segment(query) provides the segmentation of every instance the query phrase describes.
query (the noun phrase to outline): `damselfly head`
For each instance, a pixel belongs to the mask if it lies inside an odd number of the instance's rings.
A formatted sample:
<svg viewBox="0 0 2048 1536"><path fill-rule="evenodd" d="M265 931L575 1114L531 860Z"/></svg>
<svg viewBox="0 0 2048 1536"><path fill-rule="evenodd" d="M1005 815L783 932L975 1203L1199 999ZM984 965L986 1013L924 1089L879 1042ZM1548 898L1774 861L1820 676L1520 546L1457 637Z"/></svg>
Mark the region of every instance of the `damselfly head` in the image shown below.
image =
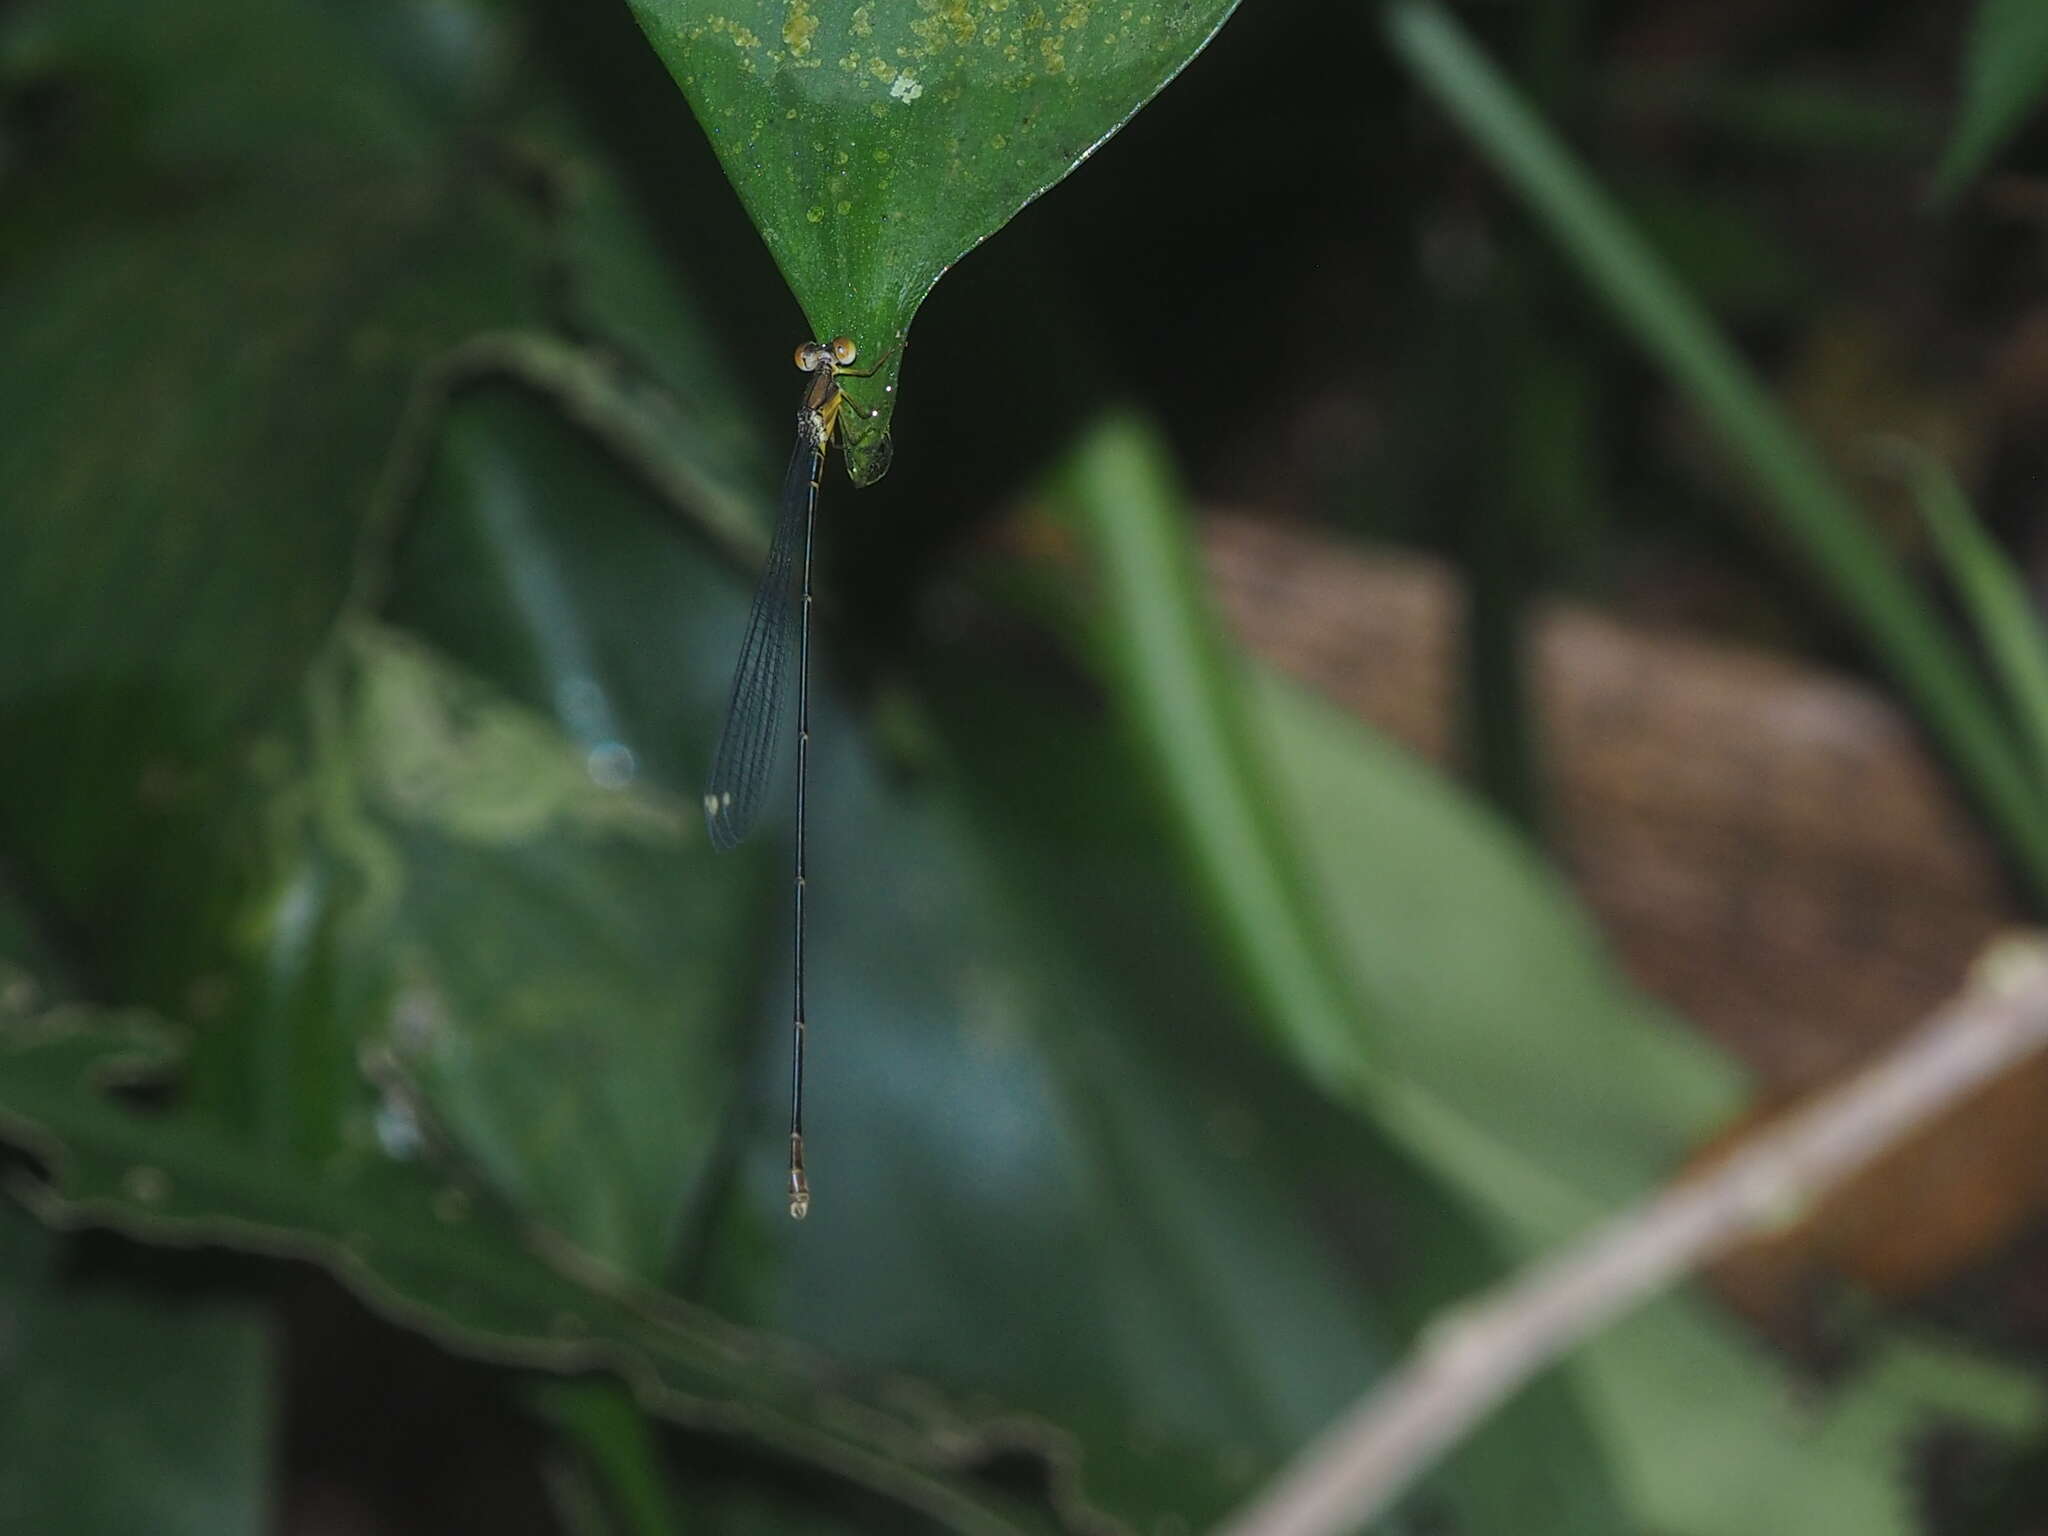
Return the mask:
<svg viewBox="0 0 2048 1536"><path fill-rule="evenodd" d="M798 346L794 354L794 362L797 369L806 373L816 373L824 367L832 355L826 347L814 341L806 341Z"/></svg>

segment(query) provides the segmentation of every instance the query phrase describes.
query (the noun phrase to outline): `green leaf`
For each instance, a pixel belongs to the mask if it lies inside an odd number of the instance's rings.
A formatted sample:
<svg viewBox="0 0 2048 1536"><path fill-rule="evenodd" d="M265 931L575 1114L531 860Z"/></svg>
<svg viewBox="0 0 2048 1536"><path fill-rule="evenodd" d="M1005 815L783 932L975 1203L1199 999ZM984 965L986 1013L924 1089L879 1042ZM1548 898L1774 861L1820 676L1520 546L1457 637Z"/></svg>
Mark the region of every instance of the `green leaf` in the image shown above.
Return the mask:
<svg viewBox="0 0 2048 1536"><path fill-rule="evenodd" d="M959 1392L1005 1400L1061 1427L1054 1466L1130 1527L1207 1529L1375 1376L1439 1297L1483 1282L1499 1261L1456 1203L1365 1123L1318 1095L1268 1050L1215 966L1185 902L1142 768L1086 694L1020 676L991 687L994 658L962 656L930 681L946 748L914 797L894 791L836 714L817 723L812 836L814 877L808 1135L815 1206L801 1228L780 1216L776 1141L757 1137L738 1194L746 1206L719 1248L714 1298L849 1360L917 1372ZM1571 1393L1542 1385L1418 1494L1414 1505L1461 1529L1590 1534L1625 1530ZM767 1242L770 1261L740 1259Z"/></svg>
<svg viewBox="0 0 2048 1536"><path fill-rule="evenodd" d="M744 623L744 593L722 560L725 532L679 539L670 526L684 508L648 495L621 454L658 452L634 433L596 443L531 394L537 374L474 382L449 412L383 588L382 611L434 644L360 620L337 699L327 807L313 838L367 876L370 903L335 917L349 984L371 995L347 1006L354 1033L380 1044L495 1187L602 1258L649 1282L660 1279L716 1189L748 1008L765 969L747 943L775 903L767 839L738 858L715 857L703 837L695 793L727 695L730 639ZM584 420L632 406L579 401Z"/></svg>
<svg viewBox="0 0 2048 1536"><path fill-rule="evenodd" d="M316 1182L301 1169L257 1157L183 1106L138 1115L107 1097L107 1084L153 1079L176 1057L163 1027L143 1016L101 1017L76 1009L0 1020L0 1136L35 1151L55 1172L52 1185L31 1192L38 1211L61 1225L110 1227L143 1241L186 1246L217 1244L319 1262L386 1314L467 1354L535 1369L617 1371L651 1409L681 1422L740 1436L830 1469L964 1532L1027 1533L1053 1529L1028 1503L977 1484L967 1469L981 1459L1029 1446L996 1421L955 1413L930 1395L883 1382L862 1385L812 1354L725 1323L698 1309L630 1285L546 1234L512 1221L486 1197L365 1148Z"/></svg>
<svg viewBox="0 0 2048 1536"><path fill-rule="evenodd" d="M80 1268L74 1245L45 1230L11 1200L0 1199L0 1317L5 1317L6 1410L0 1413L0 1528L81 1536L123 1536L142 1529L168 1536L254 1536L268 1525L275 1367L272 1328L260 1304L154 1292L108 1265ZM0 882L0 1019L42 1006L65 988L35 923L9 886Z"/></svg>
<svg viewBox="0 0 2048 1536"><path fill-rule="evenodd" d="M1939 458L1906 439L1889 438L1873 446L1877 454L1894 462L1907 480L1947 573L1988 657L2020 729L2031 750L2036 783L2048 794L2048 637L2022 575L1978 521L1963 490Z"/></svg>
<svg viewBox="0 0 2048 1536"><path fill-rule="evenodd" d="M1933 194L1937 201L1950 201L1979 173L2048 92L2048 9L2035 0L1980 0L1964 51L1961 107L1935 181Z"/></svg>
<svg viewBox="0 0 2048 1536"><path fill-rule="evenodd" d="M750 979L725 962L751 915L713 880L694 808L627 779L619 742L578 743L402 635L359 622L344 631L345 652L315 680L317 715L334 714L332 738L319 741L311 799L320 807L298 842L274 851L284 875L258 929L256 949L273 959L267 992L278 1004L274 1029L291 1030L295 1017L326 1017L417 1095L494 1191L611 1267L647 1282L661 1276L690 1212L703 1201L738 1059L729 1022Z"/></svg>
<svg viewBox="0 0 2048 1536"><path fill-rule="evenodd" d="M1044 880L1011 890L1026 848L1096 846L1115 827L1128 861L1089 885L1171 891L1140 778L1098 732L1029 698L945 695L948 734L973 744L974 767L926 779L915 799L887 792L819 675L811 820L813 1216L799 1228L781 1214L775 1088L734 1121L747 1157L731 1211L682 1255L681 1273L706 1273L717 1310L784 1331L861 1365L907 1371L1040 1415L1064 1502L1104 1506L1141 1527L1163 1512L1204 1520L1225 1508L1373 1370L1376 1337L1408 1327L1446 1271L1474 1283L1491 1261L1436 1193L1244 1044L1219 979L1186 961L1170 1002L1144 981L1197 943L1149 926L1133 952L1089 947L1049 913L1070 903ZM447 462L466 467L407 536L389 607L536 709L568 697L599 700L653 782L691 784L724 700L730 636L740 625L747 583L668 538L655 517L609 488L615 475L529 403L488 397L454 422ZM717 902L697 969L759 988L753 1035L779 1088L786 1026L785 854L769 840L739 857L703 862L701 840L678 849L677 945L690 946L696 900ZM1542 1395L1443 1497L1467 1509L1579 1511L1558 1530L1598 1530L1599 1481L1567 1404ZM1397 1206L1405 1261L1397 1274L1358 1280L1315 1241L1300 1170L1335 1160L1343 1186ZM732 1011L642 1002L624 1027L716 1032ZM1518 1470L1530 1442L1571 1494ZM503 902L481 866L467 877L479 911ZM1130 1020L1162 1032L1144 1048L1118 1043ZM961 790L1014 791L963 815ZM624 1053L603 1052L593 1072L640 1070ZM590 1160L579 1176L629 1178L632 1169ZM1047 816L1085 822L1047 844ZM1304 1319L1280 1340L1271 1317ZM489 990L470 992L487 1024Z"/></svg>
<svg viewBox="0 0 2048 1536"><path fill-rule="evenodd" d="M1624 985L1578 903L1526 844L1423 767L1327 705L1263 673L1253 701L1272 776L1269 786L1310 869L1324 921L1334 929L1351 983L1371 1002L1385 1073L1368 1082L1370 1109L1440 1170L1520 1180L1515 1199L1550 1232L1594 1206L1615 1204L1647 1190L1742 1103L1740 1078L1718 1054Z"/></svg>
<svg viewBox="0 0 2048 1536"><path fill-rule="evenodd" d="M124 1536L144 1530L164 1536L254 1536L269 1528L274 1366L271 1329L260 1307L241 1300L209 1300L158 1295L130 1280L67 1274L64 1242L10 1202L0 1206L0 1311L8 1322L6 1412L0 1414L0 1528L78 1536Z"/></svg>
<svg viewBox="0 0 2048 1536"><path fill-rule="evenodd" d="M630 0L638 20L687 97L819 339L848 334L871 365L904 340L918 305L945 269L1072 170L1174 77L1225 21L1236 0L727 0ZM898 351L874 380L848 389L886 430L903 357ZM849 465L862 484L882 472L872 448L848 441Z"/></svg>

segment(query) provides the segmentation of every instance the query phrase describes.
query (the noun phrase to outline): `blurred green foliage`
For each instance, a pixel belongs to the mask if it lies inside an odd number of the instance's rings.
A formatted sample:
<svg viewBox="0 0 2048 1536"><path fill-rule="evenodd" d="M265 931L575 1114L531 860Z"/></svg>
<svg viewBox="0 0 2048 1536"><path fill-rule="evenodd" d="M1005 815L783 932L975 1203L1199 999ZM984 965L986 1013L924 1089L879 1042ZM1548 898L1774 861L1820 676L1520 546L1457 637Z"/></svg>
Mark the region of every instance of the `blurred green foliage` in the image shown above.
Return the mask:
<svg viewBox="0 0 2048 1536"><path fill-rule="evenodd" d="M1936 196L1951 200L1969 180L1981 173L1994 154L2038 107L2048 87L2048 11L2031 0L1978 0L1969 36L1963 74L1962 106L1936 177Z"/></svg>
<svg viewBox="0 0 2048 1536"><path fill-rule="evenodd" d="M252 1529L280 1495L269 1322L317 1264L397 1323L495 1365L553 1432L559 1519L573 1529L1194 1530L1237 1502L1370 1379L1434 1310L1654 1183L1737 1102L1734 1074L1618 979L1552 870L1495 818L1349 721L1244 667L1205 613L1170 443L1126 414L1070 435L1117 329L1146 315L1098 253L1081 266L1106 307L935 328L924 459L863 498L828 488L826 640L814 799L814 1217L799 1229L779 1215L783 861L773 843L714 860L694 816L788 399L778 361L794 323L681 103L620 14L513 0L186 0L164 7L30 0L1 17L0 406L0 1117L28 1203L55 1225L110 1227L134 1241L119 1294L62 1279L76 1243L13 1220L0 1280L34 1344L6 1355L24 1396L97 1428L46 1458L18 1415L0 1441L0 1499L41 1531ZM1816 1412L1790 1402L1779 1365L1693 1299L1671 1298L1526 1394L1420 1488L1390 1531L1881 1533L1909 1528L1898 1448L1936 1409L2014 1432L2039 1415L2030 1391L1949 1352L1885 1337ZM1228 10L1208 6L1132 39L1030 160L953 204L951 160L902 141L887 227L810 260L802 178L735 176L813 321L901 330L936 275L1153 95ZM1525 513L1592 502L1602 356L1558 354L1542 321L1519 339L1558 391ZM1069 563L956 553L962 523L1035 485ZM248 1253L233 1294L190 1303L140 1288L151 1245ZM989 394L990 334L1079 360ZM790 100L800 130L873 150L830 96ZM1727 248L1760 253L1733 303L1797 291L1733 222ZM1260 309L1251 304L1192 361L1227 376ZM1127 367L1191 374L1186 317ZM988 132L973 71L923 85L963 93L961 137ZM1184 197L1174 251L1200 250L1211 207ZM646 6L656 43L696 11Z"/></svg>
<svg viewBox="0 0 2048 1536"><path fill-rule="evenodd" d="M1902 574L1891 552L1782 407L1774 403L1693 299L1498 73L1474 50L1445 10L1430 0L1395 0L1386 9L1390 42L1531 205L1622 324L1727 441L1743 471L1756 482L1787 542L1805 559L1892 673L1945 747L2038 890L2048 894L2048 792L2030 770L2026 748L2000 716L1990 689L1934 609Z"/></svg>

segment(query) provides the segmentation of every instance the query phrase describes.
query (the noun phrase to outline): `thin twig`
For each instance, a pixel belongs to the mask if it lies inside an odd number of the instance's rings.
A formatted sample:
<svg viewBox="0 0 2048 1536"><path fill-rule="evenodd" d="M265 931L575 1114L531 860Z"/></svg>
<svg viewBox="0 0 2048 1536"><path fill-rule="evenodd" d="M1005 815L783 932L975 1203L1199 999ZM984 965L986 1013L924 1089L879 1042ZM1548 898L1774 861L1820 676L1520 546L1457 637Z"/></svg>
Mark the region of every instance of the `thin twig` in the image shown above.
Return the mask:
<svg viewBox="0 0 2048 1536"><path fill-rule="evenodd" d="M2028 938L2001 943L1980 962L1976 986L1930 1018L1893 1050L1783 1124L1754 1137L1730 1157L1621 1213L1569 1248L1531 1266L1519 1276L1446 1312L1426 1329L1410 1359L1298 1456L1219 1536L1339 1536L1383 1512L1408 1485L1524 1383L1595 1332L1745 1238L1780 1227L1884 1151L2048 1043L2048 945Z"/></svg>

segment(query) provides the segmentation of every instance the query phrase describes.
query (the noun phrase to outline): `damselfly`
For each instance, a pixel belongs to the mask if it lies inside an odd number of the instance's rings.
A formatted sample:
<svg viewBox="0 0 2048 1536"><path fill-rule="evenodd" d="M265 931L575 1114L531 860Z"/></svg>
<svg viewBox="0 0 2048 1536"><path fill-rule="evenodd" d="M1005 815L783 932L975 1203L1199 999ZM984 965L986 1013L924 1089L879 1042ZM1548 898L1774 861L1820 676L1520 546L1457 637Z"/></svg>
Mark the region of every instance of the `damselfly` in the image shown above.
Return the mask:
<svg viewBox="0 0 2048 1536"><path fill-rule="evenodd" d="M780 718L792 660L797 679L796 768L793 903L793 992L789 1188L789 1214L799 1219L807 1214L810 1198L804 1162L803 1123L804 1052L806 1027L804 974L805 824L809 737L808 686L816 509L826 452L848 409L848 424L861 419L840 388L839 377L871 377L888 359L855 371L856 345L841 336L828 343L806 342L795 351L795 365L809 377L796 420L796 442L784 481L767 562L753 602L704 799L710 841L717 850L731 849L750 832L771 782L780 743ZM868 479L886 467L887 437L876 442ZM801 582L795 580L801 545ZM792 616L797 642L791 650Z"/></svg>

